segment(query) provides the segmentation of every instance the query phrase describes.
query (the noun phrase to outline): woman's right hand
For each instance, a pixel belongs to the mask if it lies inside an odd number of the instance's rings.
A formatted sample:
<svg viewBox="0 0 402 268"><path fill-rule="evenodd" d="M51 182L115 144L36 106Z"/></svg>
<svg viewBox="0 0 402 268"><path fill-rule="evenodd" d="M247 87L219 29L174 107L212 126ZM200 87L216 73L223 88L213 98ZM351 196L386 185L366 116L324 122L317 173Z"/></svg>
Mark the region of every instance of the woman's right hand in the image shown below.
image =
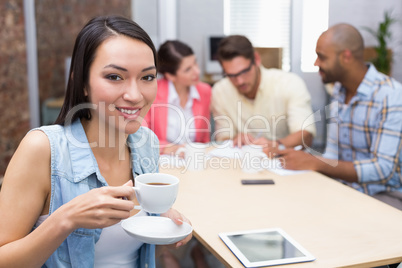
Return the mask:
<svg viewBox="0 0 402 268"><path fill-rule="evenodd" d="M85 228L91 229L107 227L117 223L123 219L130 217L130 211L134 209L134 204L132 200L134 193L132 181L130 180L122 186L107 186L91 190L86 193L76 197L58 209L66 221L65 222L71 224L70 229Z"/></svg>

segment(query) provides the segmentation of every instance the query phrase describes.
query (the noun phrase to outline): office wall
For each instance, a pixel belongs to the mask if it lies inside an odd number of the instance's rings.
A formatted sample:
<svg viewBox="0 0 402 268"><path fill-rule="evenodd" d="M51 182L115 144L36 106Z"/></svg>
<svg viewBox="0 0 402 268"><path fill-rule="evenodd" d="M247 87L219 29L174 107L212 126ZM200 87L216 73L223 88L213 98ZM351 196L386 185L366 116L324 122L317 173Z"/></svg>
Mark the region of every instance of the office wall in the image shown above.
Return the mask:
<svg viewBox="0 0 402 268"><path fill-rule="evenodd" d="M392 34L392 40L389 45L393 52L393 67L392 76L402 83L402 4L402 0L355 0L351 1L345 0L330 0L329 13L329 25L344 22L350 23L360 30L363 36L366 46L373 46L377 45L376 41L373 36L362 28L363 26L377 29L379 22L383 21L384 11L392 11L393 16L399 21L391 26Z"/></svg>
<svg viewBox="0 0 402 268"><path fill-rule="evenodd" d="M187 43L193 48L196 55L197 55L198 61L201 67L204 67L205 47L205 39L211 35L223 35L224 27L224 17L223 19L224 9L223 0L204 0L200 1L192 0L178 0L178 16L179 20L178 27L178 37L182 40Z"/></svg>
<svg viewBox="0 0 402 268"><path fill-rule="evenodd" d="M204 64L205 48L205 38L210 35L223 35L224 28L223 24L224 0L175 0L173 1L168 1L176 10L176 25L172 25L173 30L176 34L175 38L179 39L192 47L198 59L201 68ZM162 16L159 14L165 11L161 9L162 5L156 0L132 0L133 4L132 16L134 20L146 30L151 37L157 47L166 40L161 39L166 35L160 32L164 30L157 27L162 23L170 23L170 21L165 22L161 22Z"/></svg>
<svg viewBox="0 0 402 268"><path fill-rule="evenodd" d="M63 97L65 90L65 58L71 56L76 36L83 26L93 17L99 15L115 14L127 17L131 17L131 10L130 1L124 0L71 0L67 1L59 0L44 0L35 2L37 38L38 60L38 68L40 100L41 104L46 99L50 97Z"/></svg>
<svg viewBox="0 0 402 268"><path fill-rule="evenodd" d="M0 179L4 173L10 159L22 138L28 129L30 124L29 105L29 100L27 82L27 71L26 44L24 27L25 25L25 19L23 5L23 0L2 2L1 0L0 11L0 37L0 115Z"/></svg>
<svg viewBox="0 0 402 268"><path fill-rule="evenodd" d="M158 0L131 0L131 5L132 11L131 9L132 16L131 14L132 19L142 27L148 34L151 38L155 45L159 43L158 38Z"/></svg>

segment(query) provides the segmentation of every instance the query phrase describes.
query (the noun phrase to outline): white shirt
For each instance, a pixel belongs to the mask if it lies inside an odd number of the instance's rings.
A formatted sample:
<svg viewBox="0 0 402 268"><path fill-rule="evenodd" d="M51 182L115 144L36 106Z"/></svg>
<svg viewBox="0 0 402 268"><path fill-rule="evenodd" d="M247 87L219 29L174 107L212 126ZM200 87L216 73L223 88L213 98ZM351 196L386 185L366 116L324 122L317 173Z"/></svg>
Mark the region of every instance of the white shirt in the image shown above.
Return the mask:
<svg viewBox="0 0 402 268"><path fill-rule="evenodd" d="M137 260L139 257L139 248L144 244L128 234L121 226L121 222L116 224L109 227L103 228L99 239L95 245L95 249L94 268L111 268L116 267L123 268L136 267ZM148 215L142 210L132 217Z"/></svg>
<svg viewBox="0 0 402 268"><path fill-rule="evenodd" d="M169 87L168 102L169 106L168 109L167 132L167 141L170 143L179 144L183 144L195 141L195 136L196 134L192 108L194 99L200 100L200 96L195 86L191 86L187 102L183 109L180 104L180 99L176 91L174 84L169 80Z"/></svg>

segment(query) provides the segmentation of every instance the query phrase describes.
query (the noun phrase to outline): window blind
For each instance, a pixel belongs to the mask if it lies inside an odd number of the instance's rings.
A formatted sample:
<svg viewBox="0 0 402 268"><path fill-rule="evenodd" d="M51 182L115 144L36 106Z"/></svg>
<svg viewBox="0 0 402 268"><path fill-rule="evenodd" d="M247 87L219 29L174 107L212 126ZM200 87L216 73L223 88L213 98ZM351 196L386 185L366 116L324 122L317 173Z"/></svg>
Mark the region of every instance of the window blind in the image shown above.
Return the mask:
<svg viewBox="0 0 402 268"><path fill-rule="evenodd" d="M224 30L225 35L241 34L246 36L252 43L254 47L283 47L282 69L286 70L290 70L290 47L291 25L291 0L225 0L224 5L225 5Z"/></svg>

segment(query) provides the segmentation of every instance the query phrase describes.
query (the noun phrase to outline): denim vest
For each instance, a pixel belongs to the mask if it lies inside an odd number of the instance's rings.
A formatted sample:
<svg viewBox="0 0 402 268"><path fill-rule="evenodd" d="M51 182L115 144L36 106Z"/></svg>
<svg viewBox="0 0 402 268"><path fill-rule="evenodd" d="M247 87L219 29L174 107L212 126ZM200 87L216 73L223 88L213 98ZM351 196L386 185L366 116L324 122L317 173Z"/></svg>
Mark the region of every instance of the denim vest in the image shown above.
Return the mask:
<svg viewBox="0 0 402 268"><path fill-rule="evenodd" d="M80 120L76 120L69 126L54 125L37 128L45 133L49 139L51 151L51 197L49 211L49 215L51 214L61 206L76 197L87 192L92 189L108 185L100 173L97 163L89 144L84 130ZM56 250L45 263L44 267L93 267L94 261L95 244L98 240L101 233L102 229L91 229L79 228L72 232L67 238ZM154 172L158 172L159 143L155 134L147 128L141 127L137 132L128 136L127 143L131 149L132 171L138 174ZM155 267L155 245L144 244L140 250L139 262L137 267ZM91 146L98 146L95 143Z"/></svg>

